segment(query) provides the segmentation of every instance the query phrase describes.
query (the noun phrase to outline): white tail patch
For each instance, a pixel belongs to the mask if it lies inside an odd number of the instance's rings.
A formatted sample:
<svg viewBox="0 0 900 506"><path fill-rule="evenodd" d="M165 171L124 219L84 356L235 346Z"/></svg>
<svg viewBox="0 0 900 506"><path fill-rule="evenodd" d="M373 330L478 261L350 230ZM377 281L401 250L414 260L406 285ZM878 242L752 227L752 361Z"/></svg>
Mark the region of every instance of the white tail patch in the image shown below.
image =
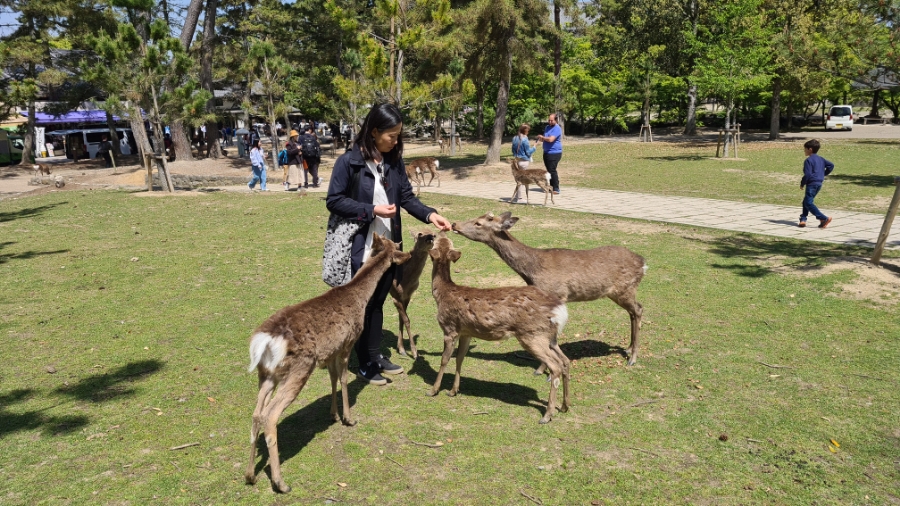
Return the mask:
<svg viewBox="0 0 900 506"><path fill-rule="evenodd" d="M549 172L545 172L545 178L548 184L550 183L551 179L551 175Z"/></svg>
<svg viewBox="0 0 900 506"><path fill-rule="evenodd" d="M439 169L439 160L435 160L434 163L434 165L436 170Z"/></svg>
<svg viewBox="0 0 900 506"><path fill-rule="evenodd" d="M566 304L561 304L552 310L553 316L550 321L557 325L557 333L561 334L567 322L568 318L568 313Z"/></svg>
<svg viewBox="0 0 900 506"><path fill-rule="evenodd" d="M272 337L269 333L261 332L254 335L251 340L250 347L250 365L247 372L251 372L259 366L262 366L265 370L272 371L278 367L285 358L287 350L286 342L283 337L279 336Z"/></svg>
<svg viewBox="0 0 900 506"><path fill-rule="evenodd" d="M422 174L422 171L420 167L416 167L415 172L416 170L416 174Z"/></svg>
<svg viewBox="0 0 900 506"><path fill-rule="evenodd" d="M646 273L649 268L649 266L645 264L644 264L642 268L643 269L643 273L646 274Z"/></svg>

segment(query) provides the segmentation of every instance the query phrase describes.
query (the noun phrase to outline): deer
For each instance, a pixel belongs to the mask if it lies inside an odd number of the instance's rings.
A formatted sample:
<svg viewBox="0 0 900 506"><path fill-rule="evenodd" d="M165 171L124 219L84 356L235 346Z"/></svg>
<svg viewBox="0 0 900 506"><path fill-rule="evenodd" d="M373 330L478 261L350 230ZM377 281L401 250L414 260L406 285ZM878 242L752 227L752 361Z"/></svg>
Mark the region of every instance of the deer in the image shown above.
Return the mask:
<svg viewBox="0 0 900 506"><path fill-rule="evenodd" d="M460 223L452 223L452 230L468 239L486 244L529 285L535 286L555 295L565 302L590 301L607 297L627 311L631 321L631 341L625 353L628 358L627 366L636 364L643 307L636 299L637 288L648 268L643 257L621 246L606 246L585 250L576 250L556 248L548 249L533 248L522 243L510 234L509 229L520 219L507 212L497 217L491 213ZM543 363L534 374L542 374L545 369Z"/></svg>
<svg viewBox="0 0 900 506"><path fill-rule="evenodd" d="M35 177L41 177L46 174L47 175L51 175L51 169L49 165L41 164L36 163L32 165L34 172Z"/></svg>
<svg viewBox="0 0 900 506"><path fill-rule="evenodd" d="M544 206L546 206L548 196L554 205L552 186L550 186L550 173L543 169L521 169L517 160L514 158L510 160L512 174L516 183L515 190L509 202L515 201L519 191L520 186L525 186L526 204L530 203L529 202L528 194L529 184L534 184L540 187L544 191L545 197Z"/></svg>
<svg viewBox="0 0 900 506"><path fill-rule="evenodd" d="M407 176L411 183L415 181L416 187L415 195L418 196L420 192L421 185L418 171L419 169L415 166L411 164L406 164L405 168ZM424 181L424 176L421 180Z"/></svg>
<svg viewBox="0 0 900 506"><path fill-rule="evenodd" d="M277 422L284 410L295 400L316 367L328 368L332 388L331 417L349 427L356 424L352 417L348 400L347 381L349 356L363 329L365 308L372 296L380 279L391 265L400 265L410 258L409 254L401 251L396 244L375 234L373 238L372 254L347 285L335 287L315 298L280 309L253 331L250 341L250 372L257 369L259 388L255 410L252 417L250 459L245 474L246 483L253 484L257 481L254 469L259 431L263 430L268 448L272 482L277 492L286 493L292 489L283 480L277 442ZM336 387L339 379L341 385L343 417L338 417Z"/></svg>
<svg viewBox="0 0 900 506"><path fill-rule="evenodd" d="M419 285L419 281L428 257L429 251L432 247L435 236L430 230L411 234L415 242L413 249L410 253L410 259L404 264L400 283L395 279L389 291L398 313L399 323L399 328L397 345L398 353L403 356L407 355L403 342L404 326L410 343L410 353L413 359L419 358L413 334L410 329L410 321L406 310L412 297Z"/></svg>
<svg viewBox="0 0 900 506"><path fill-rule="evenodd" d="M413 160L407 164L407 174L410 175L410 166L414 167L414 173L417 179L420 177L423 185L424 183L425 172L428 171L431 176L430 180L426 186L430 186L436 177L438 181L438 187L440 187L440 178L438 173L439 167L439 159L432 157L426 157Z"/></svg>
<svg viewBox="0 0 900 506"><path fill-rule="evenodd" d="M472 337L489 341L498 341L513 335L524 349L546 364L550 372L550 390L547 408L539 423L544 424L550 422L557 408L557 392L561 379L563 386L563 399L558 411L567 412L569 407L569 372L570 362L558 345L558 339L568 319L566 304L558 297L533 286L484 289L456 285L451 279L450 264L459 260L461 254L446 235L440 233L429 253L433 263L432 290L437 306L437 320L444 334L444 346L440 368L430 394L434 397L439 392L443 376L457 338L460 342L456 354L456 376L448 395L454 396L459 392L461 368Z"/></svg>

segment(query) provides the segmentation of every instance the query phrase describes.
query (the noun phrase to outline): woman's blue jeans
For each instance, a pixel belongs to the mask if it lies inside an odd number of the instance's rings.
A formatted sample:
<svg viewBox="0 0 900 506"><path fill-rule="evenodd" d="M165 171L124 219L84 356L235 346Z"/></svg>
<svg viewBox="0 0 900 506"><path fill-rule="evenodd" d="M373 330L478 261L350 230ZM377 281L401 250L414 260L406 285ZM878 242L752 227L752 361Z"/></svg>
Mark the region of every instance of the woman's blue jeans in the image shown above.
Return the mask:
<svg viewBox="0 0 900 506"><path fill-rule="evenodd" d="M817 207L814 203L814 200L821 188L822 184L814 184L810 185L806 185L805 195L802 206L802 213L800 216L800 221L806 221L809 214L812 213L818 220L823 220L828 219Z"/></svg>
<svg viewBox="0 0 900 506"><path fill-rule="evenodd" d="M261 190L266 191L267 187L266 183L267 179L266 166L257 166L253 165L252 168L253 174L248 184L251 190L255 187L257 181L259 181Z"/></svg>

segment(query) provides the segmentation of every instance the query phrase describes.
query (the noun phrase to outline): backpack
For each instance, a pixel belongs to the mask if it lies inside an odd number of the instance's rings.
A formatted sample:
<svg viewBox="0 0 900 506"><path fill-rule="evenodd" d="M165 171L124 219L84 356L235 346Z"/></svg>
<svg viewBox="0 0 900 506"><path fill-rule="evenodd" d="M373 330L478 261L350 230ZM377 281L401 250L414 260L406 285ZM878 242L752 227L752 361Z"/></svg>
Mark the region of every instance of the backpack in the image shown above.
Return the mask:
<svg viewBox="0 0 900 506"><path fill-rule="evenodd" d="M287 151L286 149L282 149L279 153L277 158L279 166L280 165L288 165L288 156Z"/></svg>
<svg viewBox="0 0 900 506"><path fill-rule="evenodd" d="M301 148L304 156L311 157L320 157L320 147L319 143L316 138L312 135L305 135L301 137Z"/></svg>

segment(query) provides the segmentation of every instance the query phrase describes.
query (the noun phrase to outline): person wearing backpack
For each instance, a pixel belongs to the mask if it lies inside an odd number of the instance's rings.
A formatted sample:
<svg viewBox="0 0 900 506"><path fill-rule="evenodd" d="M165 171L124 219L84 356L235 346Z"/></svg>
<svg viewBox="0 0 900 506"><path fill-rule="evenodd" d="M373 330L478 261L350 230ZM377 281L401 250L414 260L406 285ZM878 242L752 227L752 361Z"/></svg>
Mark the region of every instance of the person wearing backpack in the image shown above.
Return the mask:
<svg viewBox="0 0 900 506"><path fill-rule="evenodd" d="M302 154L301 147L298 143L299 133L295 130L291 130L289 136L290 141L286 144L287 166L287 176L285 180L285 191L289 191L292 184L300 188L300 176L299 169L302 165Z"/></svg>
<svg viewBox="0 0 900 506"><path fill-rule="evenodd" d="M288 174L289 166L288 161L287 148L289 143L285 143L284 148L278 152L277 158L277 162L278 166L282 168L283 172L283 184L286 191L288 187Z"/></svg>
<svg viewBox="0 0 900 506"><path fill-rule="evenodd" d="M319 187L321 180L318 176L318 168L321 161L321 148L314 130L314 127L311 123L307 128L305 134L301 136L300 141L303 161L307 163L304 172L304 188L308 188L308 174L312 176L313 182L312 187L316 188Z"/></svg>

